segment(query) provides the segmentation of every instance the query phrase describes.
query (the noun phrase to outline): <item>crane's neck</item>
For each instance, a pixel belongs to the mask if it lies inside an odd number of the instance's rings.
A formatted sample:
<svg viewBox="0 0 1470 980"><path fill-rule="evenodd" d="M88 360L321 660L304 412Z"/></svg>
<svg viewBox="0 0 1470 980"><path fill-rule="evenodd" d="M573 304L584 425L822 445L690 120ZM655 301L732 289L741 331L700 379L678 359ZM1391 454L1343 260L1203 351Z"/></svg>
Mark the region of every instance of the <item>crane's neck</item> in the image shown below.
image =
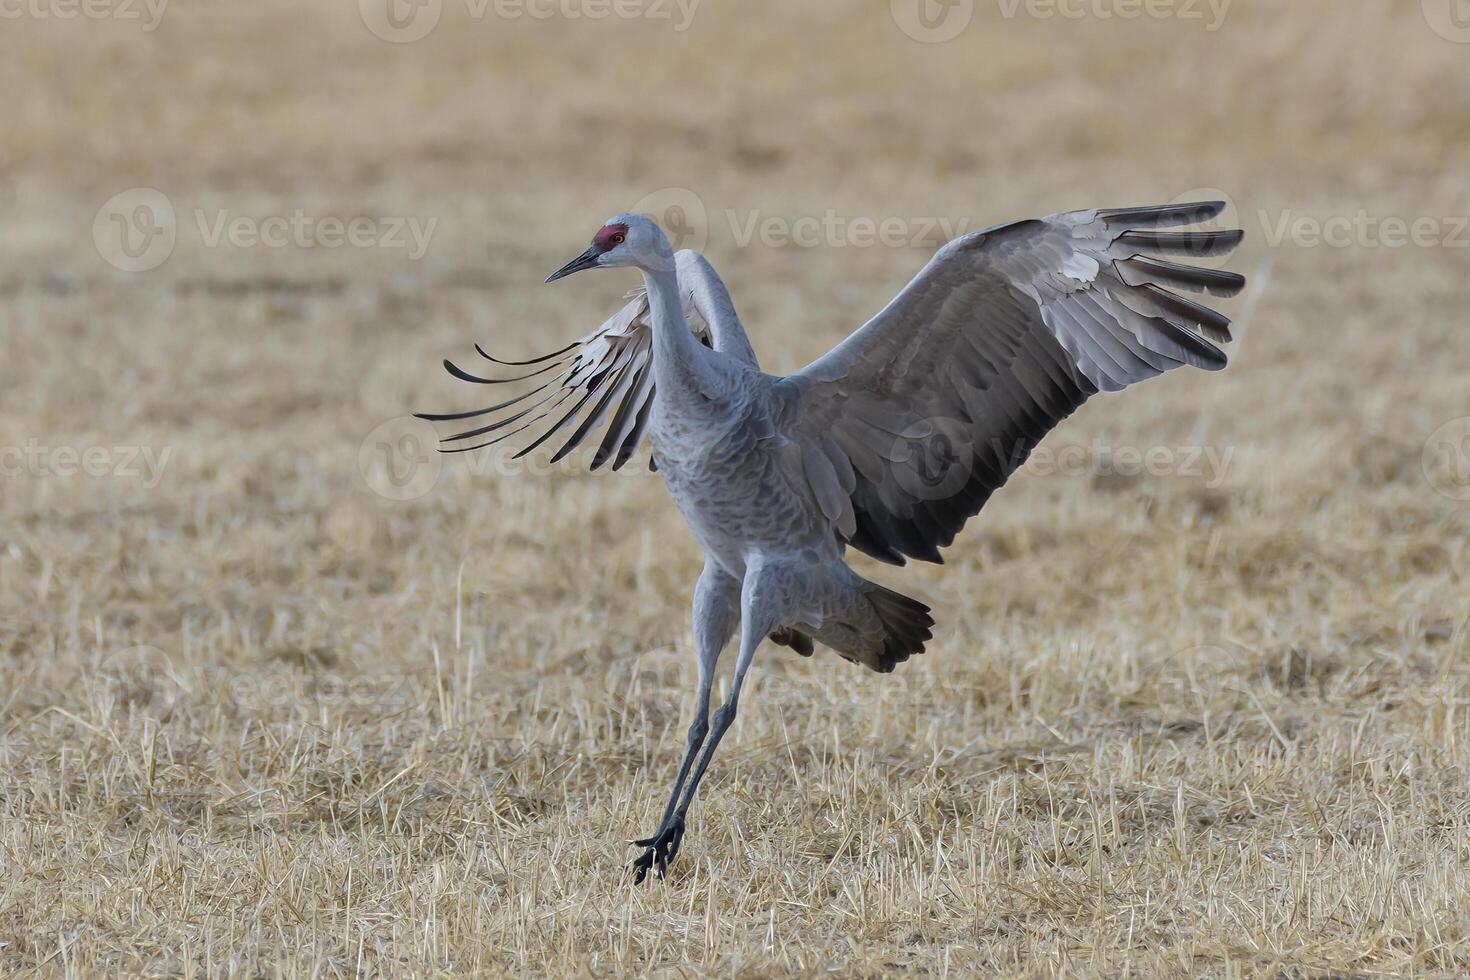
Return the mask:
<svg viewBox="0 0 1470 980"><path fill-rule="evenodd" d="M719 372L713 361L713 353L695 338L684 315L677 273L671 266L668 270L642 270L648 296L653 327L653 368L658 398L665 399L706 401L720 394Z"/></svg>
<svg viewBox="0 0 1470 980"><path fill-rule="evenodd" d="M688 251L677 254L680 288L690 293L695 308L708 324L713 345L716 350L752 368L759 369L758 361L741 324L727 289L709 262L697 252Z"/></svg>

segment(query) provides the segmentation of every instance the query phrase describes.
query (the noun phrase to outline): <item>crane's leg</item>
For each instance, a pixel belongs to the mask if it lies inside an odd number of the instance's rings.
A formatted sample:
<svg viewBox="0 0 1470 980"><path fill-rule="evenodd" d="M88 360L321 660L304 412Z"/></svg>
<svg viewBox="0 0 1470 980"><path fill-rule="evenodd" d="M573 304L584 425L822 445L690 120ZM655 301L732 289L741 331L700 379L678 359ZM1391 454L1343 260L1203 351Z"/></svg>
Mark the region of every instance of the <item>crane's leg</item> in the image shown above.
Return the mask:
<svg viewBox="0 0 1470 980"><path fill-rule="evenodd" d="M708 737L680 802L658 835L649 840L649 849L633 864L637 871L636 883L642 881L650 869L656 867L660 876L677 854L684 835L687 813L706 770L723 736L734 720L744 679L759 643L779 624L779 607L772 603L773 593L779 591L776 581L757 565L748 567L741 591L741 644L730 693L726 701L714 713Z"/></svg>
<svg viewBox="0 0 1470 980"><path fill-rule="evenodd" d="M709 708L714 674L721 653L736 629L740 616L741 582L707 560L694 591L693 624L698 662L698 685L694 717L688 732L686 752L657 830L650 837L632 842L649 850L635 862L637 881L641 882L656 860L661 870L673 856L668 852L667 837L674 813L690 771L709 730ZM659 840L666 841L661 849L654 846ZM665 858L658 860L659 850L665 851Z"/></svg>

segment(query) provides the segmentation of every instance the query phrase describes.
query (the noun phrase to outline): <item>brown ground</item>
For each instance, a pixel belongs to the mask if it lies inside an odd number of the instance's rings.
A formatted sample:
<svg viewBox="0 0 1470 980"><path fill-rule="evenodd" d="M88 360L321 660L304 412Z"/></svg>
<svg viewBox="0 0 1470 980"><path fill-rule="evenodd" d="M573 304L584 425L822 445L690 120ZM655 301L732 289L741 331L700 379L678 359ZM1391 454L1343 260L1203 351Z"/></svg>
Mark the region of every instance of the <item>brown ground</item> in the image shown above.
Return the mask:
<svg viewBox="0 0 1470 980"><path fill-rule="evenodd" d="M1470 972L1469 446L1466 317L1470 46L1440 37L1414 2L1235 2L1217 31L1194 19L1045 19L980 0L973 24L947 44L911 41L884 3L704 2L683 33L666 21L473 18L454 0L427 39L390 45L368 33L351 1L175 2L152 32L131 21L19 17L0 31L0 331L0 973L199 975L872 975L1449 975ZM1182 373L1090 404L1045 444L1051 452L999 493L938 568L864 570L933 604L941 627L927 654L890 676L765 650L670 879L635 891L622 872L629 838L650 830L682 746L694 675L686 615L699 555L654 477L514 470L487 458L432 462L405 412L470 407L477 396L437 367L478 341L515 355L555 348L599 323L634 277L606 274L539 286L610 215L665 187L689 189L709 217L708 253L724 274L770 371L794 370L884 303L943 236L921 234L924 216L972 227L1043 212L1227 193L1250 237L1233 265L1255 277L1225 374ZM422 259L389 248L210 245L199 219L288 217L436 220ZM115 270L94 245L93 218L115 193L156 187L178 215L174 253L151 271ZM786 222L831 211L842 220L897 218L923 242L858 248L841 233L813 248L736 241L749 216ZM1366 219L1420 220L1420 241L1394 247ZM422 496L388 500L384 452ZM1314 221L1353 219L1338 246L1313 242Z"/></svg>

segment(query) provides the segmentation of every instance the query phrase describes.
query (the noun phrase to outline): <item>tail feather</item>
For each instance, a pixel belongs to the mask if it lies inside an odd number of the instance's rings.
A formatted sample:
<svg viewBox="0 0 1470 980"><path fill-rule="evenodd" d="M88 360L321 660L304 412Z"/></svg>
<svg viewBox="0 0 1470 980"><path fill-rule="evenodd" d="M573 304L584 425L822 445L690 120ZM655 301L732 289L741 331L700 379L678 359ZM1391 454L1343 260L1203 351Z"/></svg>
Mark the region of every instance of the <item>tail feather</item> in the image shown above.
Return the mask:
<svg viewBox="0 0 1470 980"><path fill-rule="evenodd" d="M882 625L883 633L882 640L883 650L876 664L868 663L876 672L885 673L893 671L897 664L908 660L910 656L923 652L925 643L932 638L933 620L928 606L916 600L870 582L865 593Z"/></svg>
<svg viewBox="0 0 1470 980"><path fill-rule="evenodd" d="M769 634L771 642L789 647L802 656L812 656L815 641L827 647L849 662L861 664L879 673L891 673L898 664L923 651L927 641L931 639L934 623L927 605L874 583L859 579L850 596L852 606L848 614L825 618L819 625L801 624L780 627Z"/></svg>

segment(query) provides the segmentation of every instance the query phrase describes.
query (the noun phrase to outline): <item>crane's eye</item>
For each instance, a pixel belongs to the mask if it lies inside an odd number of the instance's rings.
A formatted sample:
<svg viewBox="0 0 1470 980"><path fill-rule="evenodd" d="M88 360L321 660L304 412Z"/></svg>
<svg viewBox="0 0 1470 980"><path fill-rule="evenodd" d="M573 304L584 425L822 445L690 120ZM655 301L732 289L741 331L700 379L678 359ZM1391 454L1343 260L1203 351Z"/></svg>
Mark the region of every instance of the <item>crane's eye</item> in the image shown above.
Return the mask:
<svg viewBox="0 0 1470 980"><path fill-rule="evenodd" d="M625 242L625 235L620 233L612 236L611 240L614 245L619 245Z"/></svg>

